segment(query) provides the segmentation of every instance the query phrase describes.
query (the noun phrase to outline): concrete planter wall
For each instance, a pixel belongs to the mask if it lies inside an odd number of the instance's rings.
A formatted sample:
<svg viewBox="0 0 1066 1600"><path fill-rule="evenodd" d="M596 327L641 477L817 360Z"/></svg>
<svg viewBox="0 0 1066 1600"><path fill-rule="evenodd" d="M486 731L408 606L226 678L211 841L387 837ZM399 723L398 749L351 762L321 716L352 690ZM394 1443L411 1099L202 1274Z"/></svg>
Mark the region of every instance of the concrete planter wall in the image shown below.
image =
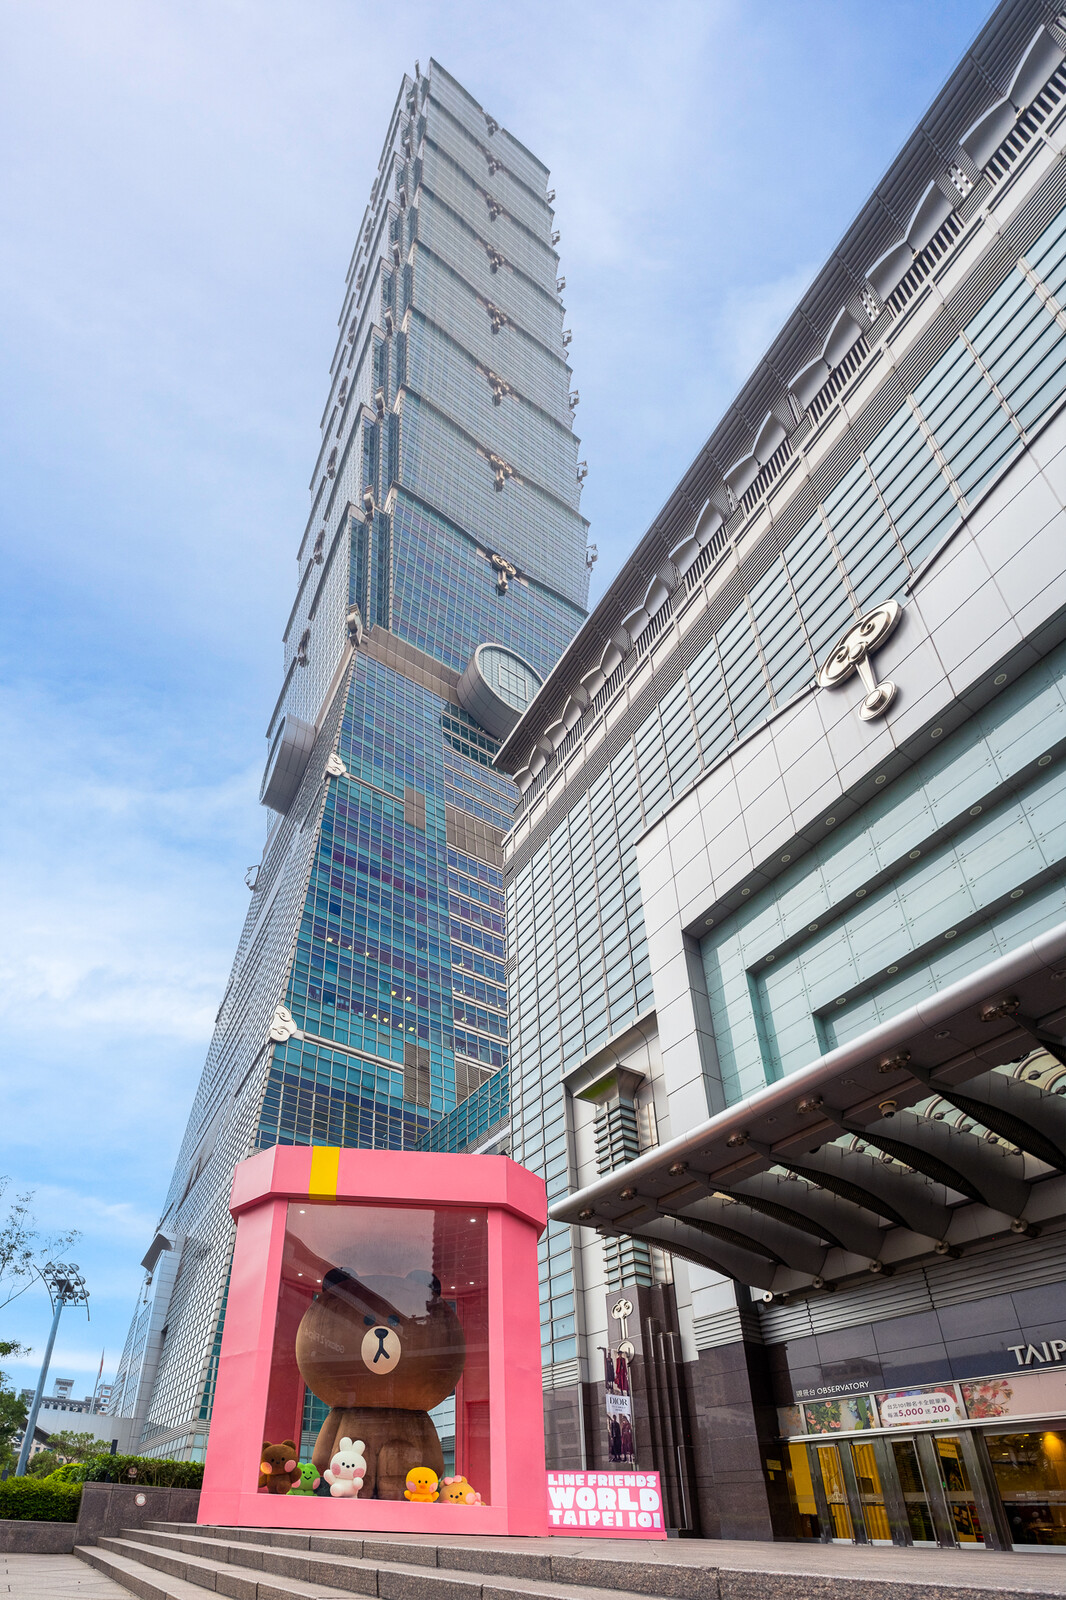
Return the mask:
<svg viewBox="0 0 1066 1600"><path fill-rule="evenodd" d="M196 1523L200 1493L199 1489L154 1487L126 1484L85 1483L79 1513L74 1542L80 1545L96 1544L100 1538L118 1536L122 1530L138 1528L151 1521L163 1521Z"/></svg>
<svg viewBox="0 0 1066 1600"><path fill-rule="evenodd" d="M0 1519L0 1553L28 1553L47 1554L70 1553L76 1545L95 1545L101 1537L118 1536L123 1529L139 1528L151 1520L196 1523L200 1490L185 1488L168 1488L120 1484L86 1483L83 1487L78 1522L59 1522Z"/></svg>
<svg viewBox="0 0 1066 1600"><path fill-rule="evenodd" d="M14 1519L0 1519L0 1553L68 1554L74 1549L76 1524L72 1522L57 1522Z"/></svg>

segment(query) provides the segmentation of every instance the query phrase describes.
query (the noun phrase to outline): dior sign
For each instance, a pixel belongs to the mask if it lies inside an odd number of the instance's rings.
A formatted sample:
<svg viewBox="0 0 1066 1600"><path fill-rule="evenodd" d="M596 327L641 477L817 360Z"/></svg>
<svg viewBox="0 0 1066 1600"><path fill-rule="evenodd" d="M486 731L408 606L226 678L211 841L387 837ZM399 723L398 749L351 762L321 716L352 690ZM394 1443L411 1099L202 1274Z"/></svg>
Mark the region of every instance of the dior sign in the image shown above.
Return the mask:
<svg viewBox="0 0 1066 1600"><path fill-rule="evenodd" d="M818 673L817 682L822 688L837 688L857 672L866 691L858 713L863 720L873 720L885 713L895 697L897 687L890 681L878 683L869 658L896 628L902 613L899 603L889 599L859 619L838 642Z"/></svg>

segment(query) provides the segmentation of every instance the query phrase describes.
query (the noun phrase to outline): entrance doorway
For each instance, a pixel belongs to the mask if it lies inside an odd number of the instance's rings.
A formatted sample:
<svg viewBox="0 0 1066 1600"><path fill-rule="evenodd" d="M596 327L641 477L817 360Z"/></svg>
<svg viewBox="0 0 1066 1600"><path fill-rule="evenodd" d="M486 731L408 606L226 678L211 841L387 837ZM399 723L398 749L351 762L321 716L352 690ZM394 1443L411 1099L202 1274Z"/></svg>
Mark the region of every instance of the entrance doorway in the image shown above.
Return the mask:
<svg viewBox="0 0 1066 1600"><path fill-rule="evenodd" d="M1010 1530L1012 1543L1016 1549L1027 1549L1033 1546L1066 1546L1066 1430L1059 1428L989 1435L986 1440L990 1461Z"/></svg>
<svg viewBox="0 0 1066 1600"><path fill-rule="evenodd" d="M1008 1436L988 1441L993 1470L978 1454L985 1446L968 1429L949 1435L925 1433L790 1441L787 1476L798 1537L842 1544L902 1545L984 1550L987 1530L993 1529L992 1547L1005 1546L1002 1512L992 1487L993 1477L1017 1527L1026 1531L1014 1536L1038 1542L1066 1544L1066 1436L1036 1449L1030 1436Z"/></svg>
<svg viewBox="0 0 1066 1600"><path fill-rule="evenodd" d="M936 1437L929 1439L933 1446L934 1458L951 1519L950 1530L958 1547L985 1548L985 1539L972 1484L971 1476L959 1437Z"/></svg>

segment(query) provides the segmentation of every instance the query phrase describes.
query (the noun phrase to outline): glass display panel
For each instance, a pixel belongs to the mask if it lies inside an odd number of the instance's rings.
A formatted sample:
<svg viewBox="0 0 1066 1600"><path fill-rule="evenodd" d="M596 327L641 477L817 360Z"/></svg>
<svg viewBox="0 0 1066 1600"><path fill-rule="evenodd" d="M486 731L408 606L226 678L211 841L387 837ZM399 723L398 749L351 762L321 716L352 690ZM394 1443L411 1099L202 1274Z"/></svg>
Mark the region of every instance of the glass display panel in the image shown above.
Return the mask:
<svg viewBox="0 0 1066 1600"><path fill-rule="evenodd" d="M854 1542L855 1537L838 1450L835 1445L820 1445L816 1449L832 1530L832 1542Z"/></svg>
<svg viewBox="0 0 1066 1600"><path fill-rule="evenodd" d="M787 1451L786 1479L799 1537L818 1541L822 1535L807 1449L803 1444L788 1444Z"/></svg>
<svg viewBox="0 0 1066 1600"><path fill-rule="evenodd" d="M1066 1433L1060 1429L988 1436L986 1441L995 1477L1015 1546L1043 1545L1066 1546Z"/></svg>
<svg viewBox="0 0 1066 1600"><path fill-rule="evenodd" d="M307 1200L288 1207L263 1444L295 1461L303 1493L422 1502L471 1495L467 1503L489 1503L487 1224L484 1210L376 1206ZM261 1492L287 1492L281 1483L262 1481Z"/></svg>
<svg viewBox="0 0 1066 1600"><path fill-rule="evenodd" d="M851 1445L852 1458L858 1494L868 1539L873 1544L892 1544L891 1531L885 1505L884 1497L872 1443L864 1442Z"/></svg>
<svg viewBox="0 0 1066 1600"><path fill-rule="evenodd" d="M912 1541L916 1545L927 1545L934 1546L938 1544L928 1501L928 1496L922 1476L914 1444L909 1440L892 1440L891 1446L898 1479L907 1514Z"/></svg>
<svg viewBox="0 0 1066 1600"><path fill-rule="evenodd" d="M956 1539L960 1546L984 1546L984 1537L959 1439L952 1437L935 1437L936 1457Z"/></svg>

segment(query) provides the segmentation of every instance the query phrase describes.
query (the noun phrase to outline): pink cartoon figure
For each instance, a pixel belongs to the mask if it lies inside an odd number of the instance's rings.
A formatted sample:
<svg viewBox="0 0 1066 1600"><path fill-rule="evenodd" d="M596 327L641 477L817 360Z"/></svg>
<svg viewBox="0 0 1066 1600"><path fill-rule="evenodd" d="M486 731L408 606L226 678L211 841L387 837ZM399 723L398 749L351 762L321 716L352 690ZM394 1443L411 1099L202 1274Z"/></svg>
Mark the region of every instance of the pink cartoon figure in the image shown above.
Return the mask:
<svg viewBox="0 0 1066 1600"><path fill-rule="evenodd" d="M337 1449L323 1475L324 1480L330 1485L330 1495L334 1497L356 1497L360 1493L367 1467L363 1441L344 1437L339 1441Z"/></svg>

